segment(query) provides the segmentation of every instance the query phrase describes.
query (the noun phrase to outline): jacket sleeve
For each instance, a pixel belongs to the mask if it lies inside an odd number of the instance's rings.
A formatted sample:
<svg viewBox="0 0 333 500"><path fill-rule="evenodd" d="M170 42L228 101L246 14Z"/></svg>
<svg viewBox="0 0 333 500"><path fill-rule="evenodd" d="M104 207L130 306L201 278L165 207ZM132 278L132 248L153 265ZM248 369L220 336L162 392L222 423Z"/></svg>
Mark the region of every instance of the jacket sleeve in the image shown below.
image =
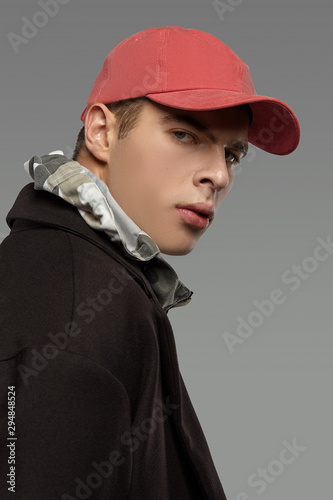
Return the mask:
<svg viewBox="0 0 333 500"><path fill-rule="evenodd" d="M68 352L35 345L26 349L13 359L0 362L1 392L1 427L0 468L1 472L0 499L39 500L107 499L120 500L127 498L130 484L131 458L125 438L130 426L130 406L127 394L121 383L104 368L84 357ZM15 422L10 424L11 436L8 430L8 421ZM9 488L14 483L15 495ZM7 400L10 392L10 405Z"/></svg>

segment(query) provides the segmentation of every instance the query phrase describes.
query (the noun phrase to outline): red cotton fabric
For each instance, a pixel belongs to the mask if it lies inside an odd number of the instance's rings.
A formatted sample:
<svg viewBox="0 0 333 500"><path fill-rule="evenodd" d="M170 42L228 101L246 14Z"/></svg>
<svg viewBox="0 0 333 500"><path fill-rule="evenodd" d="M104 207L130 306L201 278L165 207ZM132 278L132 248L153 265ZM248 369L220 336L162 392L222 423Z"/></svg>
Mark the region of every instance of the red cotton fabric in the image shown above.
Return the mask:
<svg viewBox="0 0 333 500"><path fill-rule="evenodd" d="M80 118L84 121L87 109L96 102L107 104L121 100L145 96L153 101L171 107L195 111L220 109L249 103L254 117L249 132L249 142L261 149L273 154L286 155L294 151L298 145L300 138L300 127L296 116L289 106L279 99L261 95L257 95L248 66L232 50L213 35L197 30L173 26L169 27L153 28L132 35L113 49L106 58L102 68L96 79L88 99L87 105Z"/></svg>

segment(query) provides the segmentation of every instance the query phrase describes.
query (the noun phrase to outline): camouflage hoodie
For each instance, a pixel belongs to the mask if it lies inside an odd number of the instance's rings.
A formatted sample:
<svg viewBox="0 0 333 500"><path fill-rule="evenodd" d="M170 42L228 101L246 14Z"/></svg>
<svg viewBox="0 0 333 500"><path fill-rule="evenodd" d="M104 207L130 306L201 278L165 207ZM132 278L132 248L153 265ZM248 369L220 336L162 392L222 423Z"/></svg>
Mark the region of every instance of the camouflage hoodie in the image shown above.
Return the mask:
<svg viewBox="0 0 333 500"><path fill-rule="evenodd" d="M193 294L179 279L173 268L162 258L159 248L149 235L142 230L131 220L114 199L105 183L94 175L90 170L65 156L62 151L55 151L42 157L34 156L23 165L34 181L34 189L39 190L44 190L62 198L69 203L75 206L87 224L95 230L105 232L111 241L116 242L121 245L127 257L147 262L143 269L144 274L151 284L162 307L167 311L171 308L185 305L189 303Z"/></svg>

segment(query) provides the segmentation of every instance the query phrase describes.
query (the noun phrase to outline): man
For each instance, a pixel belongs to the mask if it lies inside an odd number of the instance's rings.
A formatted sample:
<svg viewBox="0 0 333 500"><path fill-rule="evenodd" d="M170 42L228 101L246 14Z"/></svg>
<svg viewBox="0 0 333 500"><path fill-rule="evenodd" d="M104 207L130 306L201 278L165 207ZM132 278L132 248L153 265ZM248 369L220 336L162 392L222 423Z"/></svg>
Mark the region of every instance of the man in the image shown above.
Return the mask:
<svg viewBox="0 0 333 500"><path fill-rule="evenodd" d="M19 499L120 499L165 500L226 499L199 423L179 371L172 329L166 313L173 307L187 305L193 295L161 255L187 255L214 220L220 204L232 187L234 168L246 154L249 142L273 154L290 154L299 143L299 124L292 110L280 100L256 95L248 68L227 46L208 33L176 27L147 29L124 40L107 57L91 91L72 161L59 152L33 158L24 165L34 181L22 190L7 217L11 233L1 246L2 305L1 366L3 422L10 416L10 434L2 430L1 457L2 471L1 498L9 498L13 487Z"/></svg>

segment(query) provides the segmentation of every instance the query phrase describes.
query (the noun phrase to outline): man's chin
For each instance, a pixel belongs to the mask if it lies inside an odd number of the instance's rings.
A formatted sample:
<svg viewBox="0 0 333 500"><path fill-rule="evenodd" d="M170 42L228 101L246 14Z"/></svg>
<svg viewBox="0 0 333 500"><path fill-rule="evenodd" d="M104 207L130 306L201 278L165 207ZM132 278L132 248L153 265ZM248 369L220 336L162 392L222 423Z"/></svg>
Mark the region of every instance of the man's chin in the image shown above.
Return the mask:
<svg viewBox="0 0 333 500"><path fill-rule="evenodd" d="M186 246L182 245L176 246L169 246L160 248L161 253L166 255L177 256L183 256L187 255L192 252L196 244L196 242L195 242L190 246Z"/></svg>

